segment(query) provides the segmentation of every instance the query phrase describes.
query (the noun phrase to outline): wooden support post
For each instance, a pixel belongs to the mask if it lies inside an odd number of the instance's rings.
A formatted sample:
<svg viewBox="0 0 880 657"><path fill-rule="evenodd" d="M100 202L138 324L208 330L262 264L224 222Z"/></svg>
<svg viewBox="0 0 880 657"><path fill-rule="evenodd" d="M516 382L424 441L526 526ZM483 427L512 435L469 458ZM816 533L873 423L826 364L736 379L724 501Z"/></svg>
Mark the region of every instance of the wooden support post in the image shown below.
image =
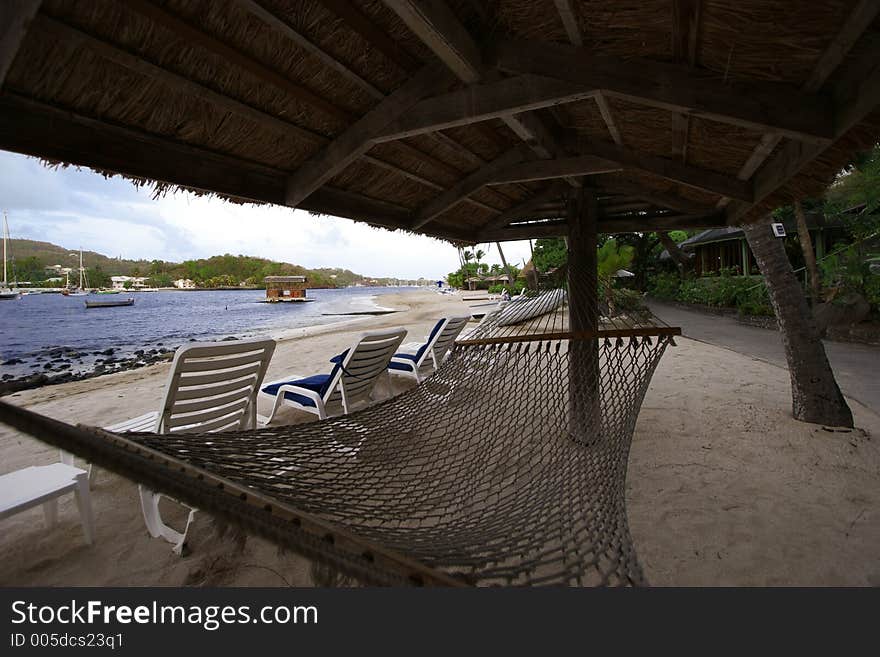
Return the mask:
<svg viewBox="0 0 880 657"><path fill-rule="evenodd" d="M597 332L599 319L598 300L597 219L598 212L596 198L589 189L573 188L569 195L567 206L568 234L568 262L567 266L569 326L572 333ZM569 347L570 434L575 441L585 445L594 444L601 438L600 391L598 338L571 340Z"/></svg>
<svg viewBox="0 0 880 657"><path fill-rule="evenodd" d="M746 239L744 237L741 241L742 267L742 273L745 277L750 275L750 266L749 247Z"/></svg>

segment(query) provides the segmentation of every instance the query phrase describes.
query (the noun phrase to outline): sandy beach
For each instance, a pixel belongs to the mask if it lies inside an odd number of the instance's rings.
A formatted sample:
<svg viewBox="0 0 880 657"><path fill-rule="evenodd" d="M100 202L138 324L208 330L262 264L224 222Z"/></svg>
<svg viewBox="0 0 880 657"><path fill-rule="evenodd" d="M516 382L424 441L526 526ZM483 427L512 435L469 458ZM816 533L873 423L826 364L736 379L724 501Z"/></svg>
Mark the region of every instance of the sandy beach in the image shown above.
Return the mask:
<svg viewBox="0 0 880 657"><path fill-rule="evenodd" d="M627 498L631 530L649 582L655 585L880 585L880 448L880 415L850 399L857 429L843 434L791 419L788 373L782 368L723 349L683 338L662 359L643 405L630 458ZM61 501L58 526L47 532L38 508L2 521L0 536L0 585L167 585L223 585L242 586L313 585L310 563L267 542L218 527L206 513L199 513L189 535L190 553L182 558L172 554L168 543L148 536L140 513L136 484L101 470L92 489L98 540L93 547L84 544L73 499ZM326 371L328 358L349 346L359 332L382 327L405 326L410 340L420 340L440 316L468 312L460 298L420 291L382 297L381 304L400 311L391 315L364 317L294 333L279 341L266 380ZM169 366L164 363L145 368L17 393L3 399L66 421L108 425L159 407ZM56 449L0 426L0 475L23 467L58 461ZM279 424L310 421L312 417L289 409L278 420ZM169 503L167 515L172 524L184 516L180 508ZM393 391L379 390L382 395L401 392L408 384L398 383ZM259 413L268 414L268 400L261 399Z"/></svg>

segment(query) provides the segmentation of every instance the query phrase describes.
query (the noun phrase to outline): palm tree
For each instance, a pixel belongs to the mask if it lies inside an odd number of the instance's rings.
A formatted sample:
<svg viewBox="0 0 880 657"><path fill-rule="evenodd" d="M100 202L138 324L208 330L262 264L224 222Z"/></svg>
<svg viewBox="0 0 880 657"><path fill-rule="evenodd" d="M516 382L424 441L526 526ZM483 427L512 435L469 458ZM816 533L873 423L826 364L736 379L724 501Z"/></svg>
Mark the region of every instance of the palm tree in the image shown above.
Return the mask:
<svg viewBox="0 0 880 657"><path fill-rule="evenodd" d="M807 303L806 298L787 257L782 240L774 236L769 225L764 222L741 226L763 276L776 317L785 351L791 378L793 417L802 421L835 426L853 427L852 414L838 386L828 361L820 335Z"/></svg>
<svg viewBox="0 0 880 657"><path fill-rule="evenodd" d="M634 251L632 246L618 244L614 238L607 240L598 250L597 256L598 260L598 276L600 289L604 287L605 299L609 316L613 316L615 312L613 289L614 278L618 270L626 268L632 262Z"/></svg>

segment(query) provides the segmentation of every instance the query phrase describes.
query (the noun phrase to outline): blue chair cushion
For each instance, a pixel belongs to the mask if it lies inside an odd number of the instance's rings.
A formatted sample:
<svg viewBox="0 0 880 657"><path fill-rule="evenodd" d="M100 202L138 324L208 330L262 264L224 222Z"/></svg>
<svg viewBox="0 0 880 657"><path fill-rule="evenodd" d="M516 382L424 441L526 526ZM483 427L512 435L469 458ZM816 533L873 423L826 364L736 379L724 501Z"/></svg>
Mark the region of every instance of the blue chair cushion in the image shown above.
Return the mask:
<svg viewBox="0 0 880 657"><path fill-rule="evenodd" d="M329 362L336 364L341 364L344 359L347 355L349 351L348 348L339 354L329 359Z"/></svg>
<svg viewBox="0 0 880 657"><path fill-rule="evenodd" d="M389 363L388 367L391 369L404 371L411 372L415 370L415 360L413 360L412 364L408 363L396 362L392 360ZM407 358L413 358L412 354L404 354L403 356ZM400 357L400 354L396 355Z"/></svg>
<svg viewBox="0 0 880 657"><path fill-rule="evenodd" d="M430 333L426 342L417 350L416 355L416 360L422 357L422 356L428 347L432 342L437 334L441 329L446 319L440 319L435 325Z"/></svg>
<svg viewBox="0 0 880 657"><path fill-rule="evenodd" d="M279 382L268 385L262 388L262 392L272 395L277 395L281 386L286 385L292 385L308 389L322 396L326 393L330 381L335 373L336 367L330 374L320 374L295 380ZM308 397L288 390L285 394L285 398L305 406L315 407L316 405L314 401Z"/></svg>
<svg viewBox="0 0 880 657"><path fill-rule="evenodd" d="M412 360L414 363L418 361L420 355L414 354L409 353L399 352L394 355L394 358L405 359Z"/></svg>

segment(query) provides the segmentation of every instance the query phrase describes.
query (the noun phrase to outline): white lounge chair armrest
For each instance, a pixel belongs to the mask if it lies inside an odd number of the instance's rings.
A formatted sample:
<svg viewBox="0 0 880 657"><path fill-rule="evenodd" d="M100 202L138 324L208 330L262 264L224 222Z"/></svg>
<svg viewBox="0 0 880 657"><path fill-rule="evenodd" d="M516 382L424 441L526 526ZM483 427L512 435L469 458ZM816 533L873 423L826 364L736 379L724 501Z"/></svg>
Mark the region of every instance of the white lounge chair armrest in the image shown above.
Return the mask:
<svg viewBox="0 0 880 657"><path fill-rule="evenodd" d="M316 392L306 388L290 384L279 386L277 396L281 396L287 392L292 392L309 398L317 403L323 404L323 400L320 394Z"/></svg>

